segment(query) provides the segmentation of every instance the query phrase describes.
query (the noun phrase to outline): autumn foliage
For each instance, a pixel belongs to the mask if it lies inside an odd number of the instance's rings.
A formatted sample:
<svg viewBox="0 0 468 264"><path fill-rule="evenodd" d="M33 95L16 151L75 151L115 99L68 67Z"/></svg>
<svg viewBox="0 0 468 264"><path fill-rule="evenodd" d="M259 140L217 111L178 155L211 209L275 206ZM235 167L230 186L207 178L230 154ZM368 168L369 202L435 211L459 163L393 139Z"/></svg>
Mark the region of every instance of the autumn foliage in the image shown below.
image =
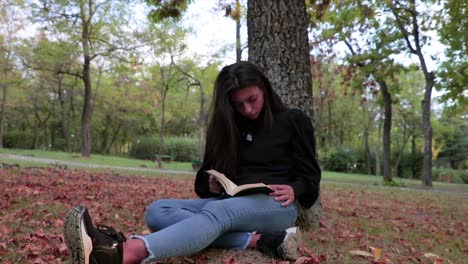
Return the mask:
<svg viewBox="0 0 468 264"><path fill-rule="evenodd" d="M468 225L465 219L468 214L468 199L467 195L438 193L365 186L323 184L322 192L324 212L320 228L304 233L306 243L301 247L302 257L295 262L299 264L333 263L468 263ZM92 173L83 171L46 168L28 169L0 169L1 196L0 201L0 263L70 263L69 255L62 236L63 220L67 211L75 205L80 204L88 208L95 222L110 225L128 235L149 233L144 223L144 214L146 206L155 199L166 198L195 198L192 186L193 177L157 177L125 176L113 173ZM290 263L266 257L255 251L237 251L210 249L193 256L170 259L163 263Z"/></svg>

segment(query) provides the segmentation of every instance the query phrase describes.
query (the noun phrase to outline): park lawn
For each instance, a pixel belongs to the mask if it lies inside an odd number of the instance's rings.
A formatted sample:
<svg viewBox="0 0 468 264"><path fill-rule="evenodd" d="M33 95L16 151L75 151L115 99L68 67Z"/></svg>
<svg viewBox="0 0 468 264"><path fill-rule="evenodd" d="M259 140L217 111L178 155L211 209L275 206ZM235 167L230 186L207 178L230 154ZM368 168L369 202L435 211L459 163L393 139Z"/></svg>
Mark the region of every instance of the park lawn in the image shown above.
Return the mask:
<svg viewBox="0 0 468 264"><path fill-rule="evenodd" d="M88 158L81 157L79 153L74 153L58 151L19 149L8 149L4 148L0 150L0 154L14 154L29 157L50 159L96 165L113 166L117 168L86 168L79 166L68 165L67 167L73 169L74 168L91 172L110 172L122 174L161 176L160 171L151 171L151 169L157 169L157 163L152 161L136 159L120 156L116 156L93 154ZM322 178L325 183L329 181L339 183L380 186L384 184L382 176L322 171ZM455 192L468 193L468 184L455 184L443 182L433 182L433 190ZM186 177L187 172L192 170L192 166L191 162L163 162L163 169L185 171L179 175L172 173L169 177L180 176ZM45 163L34 161L29 161L0 157L0 162L11 164L16 164L22 167L56 167L56 164ZM396 184L403 188L424 189L420 180L395 177L394 180ZM124 167L146 170L140 172L130 169Z"/></svg>
<svg viewBox="0 0 468 264"><path fill-rule="evenodd" d="M5 154L12 154L36 158L42 158L58 160L62 161L104 165L109 166L129 167L148 168L157 168L158 164L156 162L149 160L144 160L120 156L114 156L97 154L93 154L89 157L83 157L78 153L59 151L38 150L26 149L8 149L4 148L0 149L0 153ZM191 163L187 162L181 162L174 161L170 162L163 162L163 169L176 170L192 170ZM26 161L17 160L2 158L1 160L12 162L27 166L29 163Z"/></svg>
<svg viewBox="0 0 468 264"><path fill-rule="evenodd" d="M468 213L468 195L457 193L435 192L369 185L347 184L324 180L322 187L323 216L319 228L303 233L305 242L302 251L304 263L468 263L468 225L465 220ZM0 222L0 263L70 263L70 258L63 240L62 230L65 213L76 204L84 205L89 209L96 223L108 224L128 235L135 233L149 233L144 224L144 208L153 200L163 198L193 198L193 176L173 177L164 174L159 177L150 177L118 174L111 172L92 172L54 168L0 169L0 184L2 191ZM190 257L171 259L163 263L286 263L263 256L255 251L237 251L210 249Z"/></svg>

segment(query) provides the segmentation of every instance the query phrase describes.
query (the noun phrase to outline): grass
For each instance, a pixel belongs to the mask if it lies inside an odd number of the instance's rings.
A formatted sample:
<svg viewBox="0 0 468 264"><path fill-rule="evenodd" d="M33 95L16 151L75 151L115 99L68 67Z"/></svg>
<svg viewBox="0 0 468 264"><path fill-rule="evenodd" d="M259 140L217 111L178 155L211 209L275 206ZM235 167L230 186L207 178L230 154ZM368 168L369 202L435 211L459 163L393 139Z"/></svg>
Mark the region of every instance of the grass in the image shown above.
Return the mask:
<svg viewBox="0 0 468 264"><path fill-rule="evenodd" d="M0 154L13 154L36 158L44 158L70 162L75 162L89 164L110 166L127 167L141 169L141 172L133 169L117 168L85 168L78 166L69 165L68 168L74 168L91 172L101 172L110 171L116 173L138 175L161 176L160 172L150 170L153 169L158 169L157 163L152 161L135 159L121 156L111 156L107 155L93 154L88 158L84 158L78 153L72 153L60 151L32 150L20 149L0 149ZM358 174L352 174L335 172L323 171L322 176L323 182L327 181L344 184L354 184L380 186L384 184L381 176ZM455 184L443 182L433 182L432 190L466 193L468 193L468 184ZM17 164L21 167L50 167L51 164L34 161L27 161L0 157L0 162L11 164ZM421 180L410 179L395 177L394 180L401 188L422 189L426 189L422 185ZM191 162L174 162L163 162L163 169L169 170L192 171ZM186 175L184 172L178 176Z"/></svg>
<svg viewBox="0 0 468 264"><path fill-rule="evenodd" d="M74 153L59 151L33 150L23 149L0 149L0 154L12 154L30 157L51 159L71 162L75 162L91 164L96 164L110 166L129 167L152 168L157 168L157 163L153 161L136 159L132 158L97 154L93 154L88 158L83 157L78 153ZM163 162L163 169L174 170L192 170L191 163L174 161L170 162ZM0 160L4 160L2 157Z"/></svg>

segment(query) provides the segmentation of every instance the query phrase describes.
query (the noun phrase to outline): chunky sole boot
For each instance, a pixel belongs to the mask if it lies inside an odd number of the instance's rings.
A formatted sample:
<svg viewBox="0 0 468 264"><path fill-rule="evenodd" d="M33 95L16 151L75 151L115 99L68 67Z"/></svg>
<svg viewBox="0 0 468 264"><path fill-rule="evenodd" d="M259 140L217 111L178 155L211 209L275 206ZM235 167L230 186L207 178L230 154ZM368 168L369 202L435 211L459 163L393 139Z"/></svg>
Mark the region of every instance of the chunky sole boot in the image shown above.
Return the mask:
<svg viewBox="0 0 468 264"><path fill-rule="evenodd" d="M295 260L300 257L299 256L299 247L301 246L302 242L302 238L301 233L299 229L299 227L291 227L293 228L289 228L285 231L286 233L284 240L281 244L280 247L281 257L284 259L290 259Z"/></svg>
<svg viewBox="0 0 468 264"><path fill-rule="evenodd" d="M81 206L76 206L68 212L64 224L64 235L67 246L71 253L72 263L77 264L122 264L123 260L123 243L126 239L122 233L116 232L113 228L105 226L99 226L95 227L92 222L91 218L87 209Z"/></svg>
<svg viewBox="0 0 468 264"><path fill-rule="evenodd" d="M301 233L298 227L291 227L282 232L270 233L263 233L257 243L257 247L259 251L267 255L278 258L286 260L296 260L299 256L299 248L302 243L302 238Z"/></svg>

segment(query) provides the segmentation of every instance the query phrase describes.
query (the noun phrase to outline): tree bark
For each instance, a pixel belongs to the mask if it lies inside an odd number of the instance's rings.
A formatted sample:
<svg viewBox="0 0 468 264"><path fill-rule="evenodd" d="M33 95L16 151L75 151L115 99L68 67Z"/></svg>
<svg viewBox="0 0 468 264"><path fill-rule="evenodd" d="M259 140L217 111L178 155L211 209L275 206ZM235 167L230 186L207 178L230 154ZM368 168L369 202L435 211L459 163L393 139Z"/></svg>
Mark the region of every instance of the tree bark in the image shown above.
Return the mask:
<svg viewBox="0 0 468 264"><path fill-rule="evenodd" d="M248 34L249 60L261 68L271 82L273 87L288 106L300 109L307 113L312 119L313 115L312 102L312 85L307 30L309 23L308 15L306 11L305 1L301 0L288 1L286 0L257 0L253 1L248 1L248 12L247 16Z"/></svg>
<svg viewBox="0 0 468 264"><path fill-rule="evenodd" d="M7 71L5 68L4 71L2 74L4 78L3 77L3 82L6 82L1 84L2 92L2 97L0 109L0 148L3 148L3 138L5 122L5 111L6 107L7 87L6 83L7 79Z"/></svg>
<svg viewBox="0 0 468 264"><path fill-rule="evenodd" d="M90 39L90 25L92 13L91 10L92 1L90 1L88 8L88 14L86 14L86 8L83 2L80 3L81 14L82 24L82 36L81 41L83 53L83 74L82 78L84 83L84 98L82 116L81 139L82 137L81 148L81 155L84 157L89 157L91 153L91 132L90 134L91 124L92 106L91 102L92 96L91 67L91 62L90 45L89 47Z"/></svg>
<svg viewBox="0 0 468 264"><path fill-rule="evenodd" d="M380 176L381 174L381 167L380 156L380 152L382 133L382 119L379 119L378 130L378 136L377 141L375 147L375 156L376 158L375 163L376 161L375 168L375 174L376 176ZM381 110L380 112L382 112Z"/></svg>
<svg viewBox="0 0 468 264"><path fill-rule="evenodd" d="M205 103L204 86L199 81L200 97L200 101L199 122L199 156L198 161L202 161L204 157L205 147L205 130L206 122Z"/></svg>
<svg viewBox="0 0 468 264"><path fill-rule="evenodd" d="M364 134L365 152L365 158L366 162L367 174L370 175L372 174L371 163L371 157L370 152L371 154L369 143L369 135L370 129L368 125L366 125L364 129Z"/></svg>
<svg viewBox="0 0 468 264"><path fill-rule="evenodd" d="M59 74L58 76L57 74L58 90L58 94L60 106L61 111L60 112L61 123L62 131L63 138L65 139L65 145L66 151L70 151L70 145L71 147L70 140L70 136L69 129L67 124L65 106L65 101L62 86L63 80L63 76Z"/></svg>
<svg viewBox="0 0 468 264"><path fill-rule="evenodd" d="M384 104L384 114L383 137L383 177L385 182L393 182L392 176L391 159L391 143L390 139L391 135L392 115L392 100L390 92L389 94L387 83L383 80L377 80L381 88Z"/></svg>
<svg viewBox="0 0 468 264"><path fill-rule="evenodd" d="M434 81L434 78L429 77L430 78L426 77L430 75L433 77L433 74L426 74L425 72L426 78L426 84L424 98L422 102L422 117L424 133L424 146L423 169L423 184L426 186L432 186L432 129L430 117L431 115L431 111L430 107L431 101L431 94Z"/></svg>
<svg viewBox="0 0 468 264"><path fill-rule="evenodd" d="M260 68L271 82L273 89L278 92L285 104L292 108L302 109L313 121L312 96L312 83L308 36L309 19L304 0L274 0L249 0L248 5L247 22L248 34L249 60ZM308 214L311 218L309 224L315 228L319 226L319 220L322 210L320 195Z"/></svg>
<svg viewBox="0 0 468 264"><path fill-rule="evenodd" d="M236 60L237 62L241 61L241 54L242 50L241 49L241 37L240 33L241 25L241 17L240 12L241 12L240 8L240 4L239 0L236 0L236 6L237 16L235 20L236 20Z"/></svg>
<svg viewBox="0 0 468 264"><path fill-rule="evenodd" d="M411 143L411 156L414 158L416 154L416 136L414 132L413 131ZM415 179L417 178L417 173L418 175L416 168L414 160L411 168L412 174L412 178Z"/></svg>

